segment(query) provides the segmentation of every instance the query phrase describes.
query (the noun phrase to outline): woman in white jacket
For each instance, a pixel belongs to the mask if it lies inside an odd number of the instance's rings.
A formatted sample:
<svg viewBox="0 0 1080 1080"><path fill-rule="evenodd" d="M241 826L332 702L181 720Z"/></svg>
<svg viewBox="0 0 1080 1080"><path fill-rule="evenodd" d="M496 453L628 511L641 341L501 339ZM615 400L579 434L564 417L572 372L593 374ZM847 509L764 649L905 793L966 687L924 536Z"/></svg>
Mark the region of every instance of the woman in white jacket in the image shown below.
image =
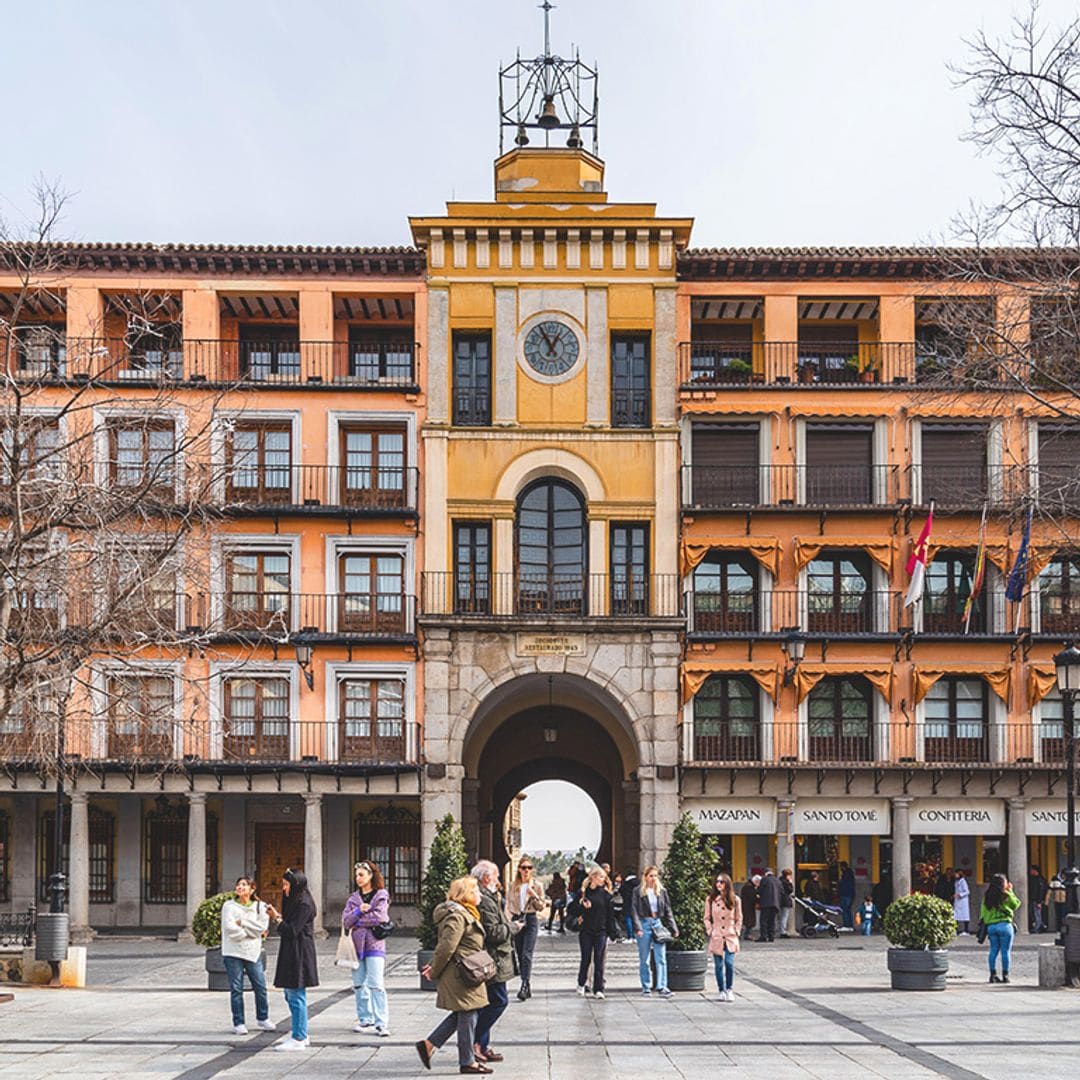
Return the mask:
<svg viewBox="0 0 1080 1080"><path fill-rule="evenodd" d="M221 910L221 952L229 981L233 1028L234 1034L242 1035L246 1034L243 992L243 981L246 974L255 995L257 1026L264 1030L276 1030L276 1026L268 1019L269 1010L265 974L261 960L263 941L269 925L269 916L266 905L257 898L255 882L245 876L239 878L234 887L235 899L227 900Z"/></svg>

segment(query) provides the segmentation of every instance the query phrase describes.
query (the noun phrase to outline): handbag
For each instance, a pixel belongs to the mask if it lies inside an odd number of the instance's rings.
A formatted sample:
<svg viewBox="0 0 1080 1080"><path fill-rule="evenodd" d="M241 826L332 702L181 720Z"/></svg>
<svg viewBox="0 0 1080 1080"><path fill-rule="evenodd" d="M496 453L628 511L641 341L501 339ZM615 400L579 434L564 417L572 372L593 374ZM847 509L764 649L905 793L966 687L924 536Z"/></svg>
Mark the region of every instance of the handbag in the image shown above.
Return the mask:
<svg viewBox="0 0 1080 1080"><path fill-rule="evenodd" d="M494 979L497 971L495 961L486 950L481 949L464 957L456 956L455 961L463 982L469 987L477 987Z"/></svg>
<svg viewBox="0 0 1080 1080"><path fill-rule="evenodd" d="M391 935L396 928L396 924L392 920L388 919L383 922L375 925L370 928L372 935L379 940L383 940Z"/></svg>
<svg viewBox="0 0 1080 1080"><path fill-rule="evenodd" d="M976 928L976 939L979 944L984 944L986 941L988 932L986 924L980 919Z"/></svg>
<svg viewBox="0 0 1080 1080"><path fill-rule="evenodd" d="M673 939L673 935L668 927L662 923L659 923L652 928L652 940L659 944L667 944Z"/></svg>
<svg viewBox="0 0 1080 1080"><path fill-rule="evenodd" d="M335 966L344 967L354 970L360 968L352 933L347 930L342 922L341 933L337 946L334 960Z"/></svg>

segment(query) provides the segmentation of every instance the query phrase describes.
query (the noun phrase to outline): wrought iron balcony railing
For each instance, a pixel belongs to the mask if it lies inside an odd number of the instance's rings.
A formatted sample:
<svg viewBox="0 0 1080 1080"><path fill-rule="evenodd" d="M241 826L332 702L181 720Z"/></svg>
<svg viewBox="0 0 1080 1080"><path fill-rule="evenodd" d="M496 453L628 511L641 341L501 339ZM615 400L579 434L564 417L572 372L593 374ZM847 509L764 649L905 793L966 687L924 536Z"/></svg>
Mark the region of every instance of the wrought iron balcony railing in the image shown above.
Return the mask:
<svg viewBox="0 0 1080 1080"><path fill-rule="evenodd" d="M199 499L232 514L259 514L279 512L285 509L310 512L333 511L391 516L417 511L419 472L416 466L371 468L349 465L294 465L256 468L234 466L212 471L199 485Z"/></svg>
<svg viewBox="0 0 1080 1080"><path fill-rule="evenodd" d="M896 634L901 623L901 595L887 590L868 589L837 593L805 590L757 590L743 593L713 592L697 589L687 594L686 605L689 633L701 638L732 638L781 637L793 626L812 636L843 637L860 637Z"/></svg>
<svg viewBox="0 0 1080 1080"><path fill-rule="evenodd" d="M850 465L805 465L783 464L751 466L729 465L686 465L682 467L682 503L684 508L727 510L769 506L806 506L820 508L894 505L900 496L898 466L854 463Z"/></svg>

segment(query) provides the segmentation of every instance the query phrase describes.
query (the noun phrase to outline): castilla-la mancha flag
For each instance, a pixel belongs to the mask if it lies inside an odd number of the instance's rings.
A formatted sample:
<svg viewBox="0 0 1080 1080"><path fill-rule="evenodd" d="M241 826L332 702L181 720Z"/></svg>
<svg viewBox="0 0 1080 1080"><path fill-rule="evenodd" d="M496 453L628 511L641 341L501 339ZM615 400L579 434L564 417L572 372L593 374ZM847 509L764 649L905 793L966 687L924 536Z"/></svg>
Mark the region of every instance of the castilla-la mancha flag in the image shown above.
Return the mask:
<svg viewBox="0 0 1080 1080"><path fill-rule="evenodd" d="M926 521L919 535L907 564L906 570L910 576L910 582L903 606L908 607L918 602L922 599L926 569L928 561L928 549L933 520L933 503L931 503Z"/></svg>

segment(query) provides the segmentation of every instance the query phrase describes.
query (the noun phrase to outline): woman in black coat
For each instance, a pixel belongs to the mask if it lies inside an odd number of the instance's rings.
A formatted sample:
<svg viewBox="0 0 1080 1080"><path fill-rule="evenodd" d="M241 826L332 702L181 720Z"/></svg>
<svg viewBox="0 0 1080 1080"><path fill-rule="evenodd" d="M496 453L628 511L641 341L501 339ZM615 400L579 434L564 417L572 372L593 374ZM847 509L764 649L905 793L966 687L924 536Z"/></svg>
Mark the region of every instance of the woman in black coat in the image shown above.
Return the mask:
<svg viewBox="0 0 1080 1080"><path fill-rule="evenodd" d="M572 919L581 918L579 940L581 959L579 968L577 992L579 996L586 996L590 961L593 969L592 992L597 999L604 1000L604 966L607 942L616 938L617 932L612 896L607 887L608 882L606 872L597 866L590 872L580 893L571 903L568 912Z"/></svg>
<svg viewBox="0 0 1080 1080"><path fill-rule="evenodd" d="M306 988L319 985L313 926L316 913L316 905L307 886L307 876L301 871L289 868L282 878L283 910L280 914L272 905L268 905L269 915L276 921L281 940L274 977L274 987L282 988L290 1010L292 1021L291 1038L276 1045L274 1050L287 1051L303 1050L308 1047L308 1016Z"/></svg>

